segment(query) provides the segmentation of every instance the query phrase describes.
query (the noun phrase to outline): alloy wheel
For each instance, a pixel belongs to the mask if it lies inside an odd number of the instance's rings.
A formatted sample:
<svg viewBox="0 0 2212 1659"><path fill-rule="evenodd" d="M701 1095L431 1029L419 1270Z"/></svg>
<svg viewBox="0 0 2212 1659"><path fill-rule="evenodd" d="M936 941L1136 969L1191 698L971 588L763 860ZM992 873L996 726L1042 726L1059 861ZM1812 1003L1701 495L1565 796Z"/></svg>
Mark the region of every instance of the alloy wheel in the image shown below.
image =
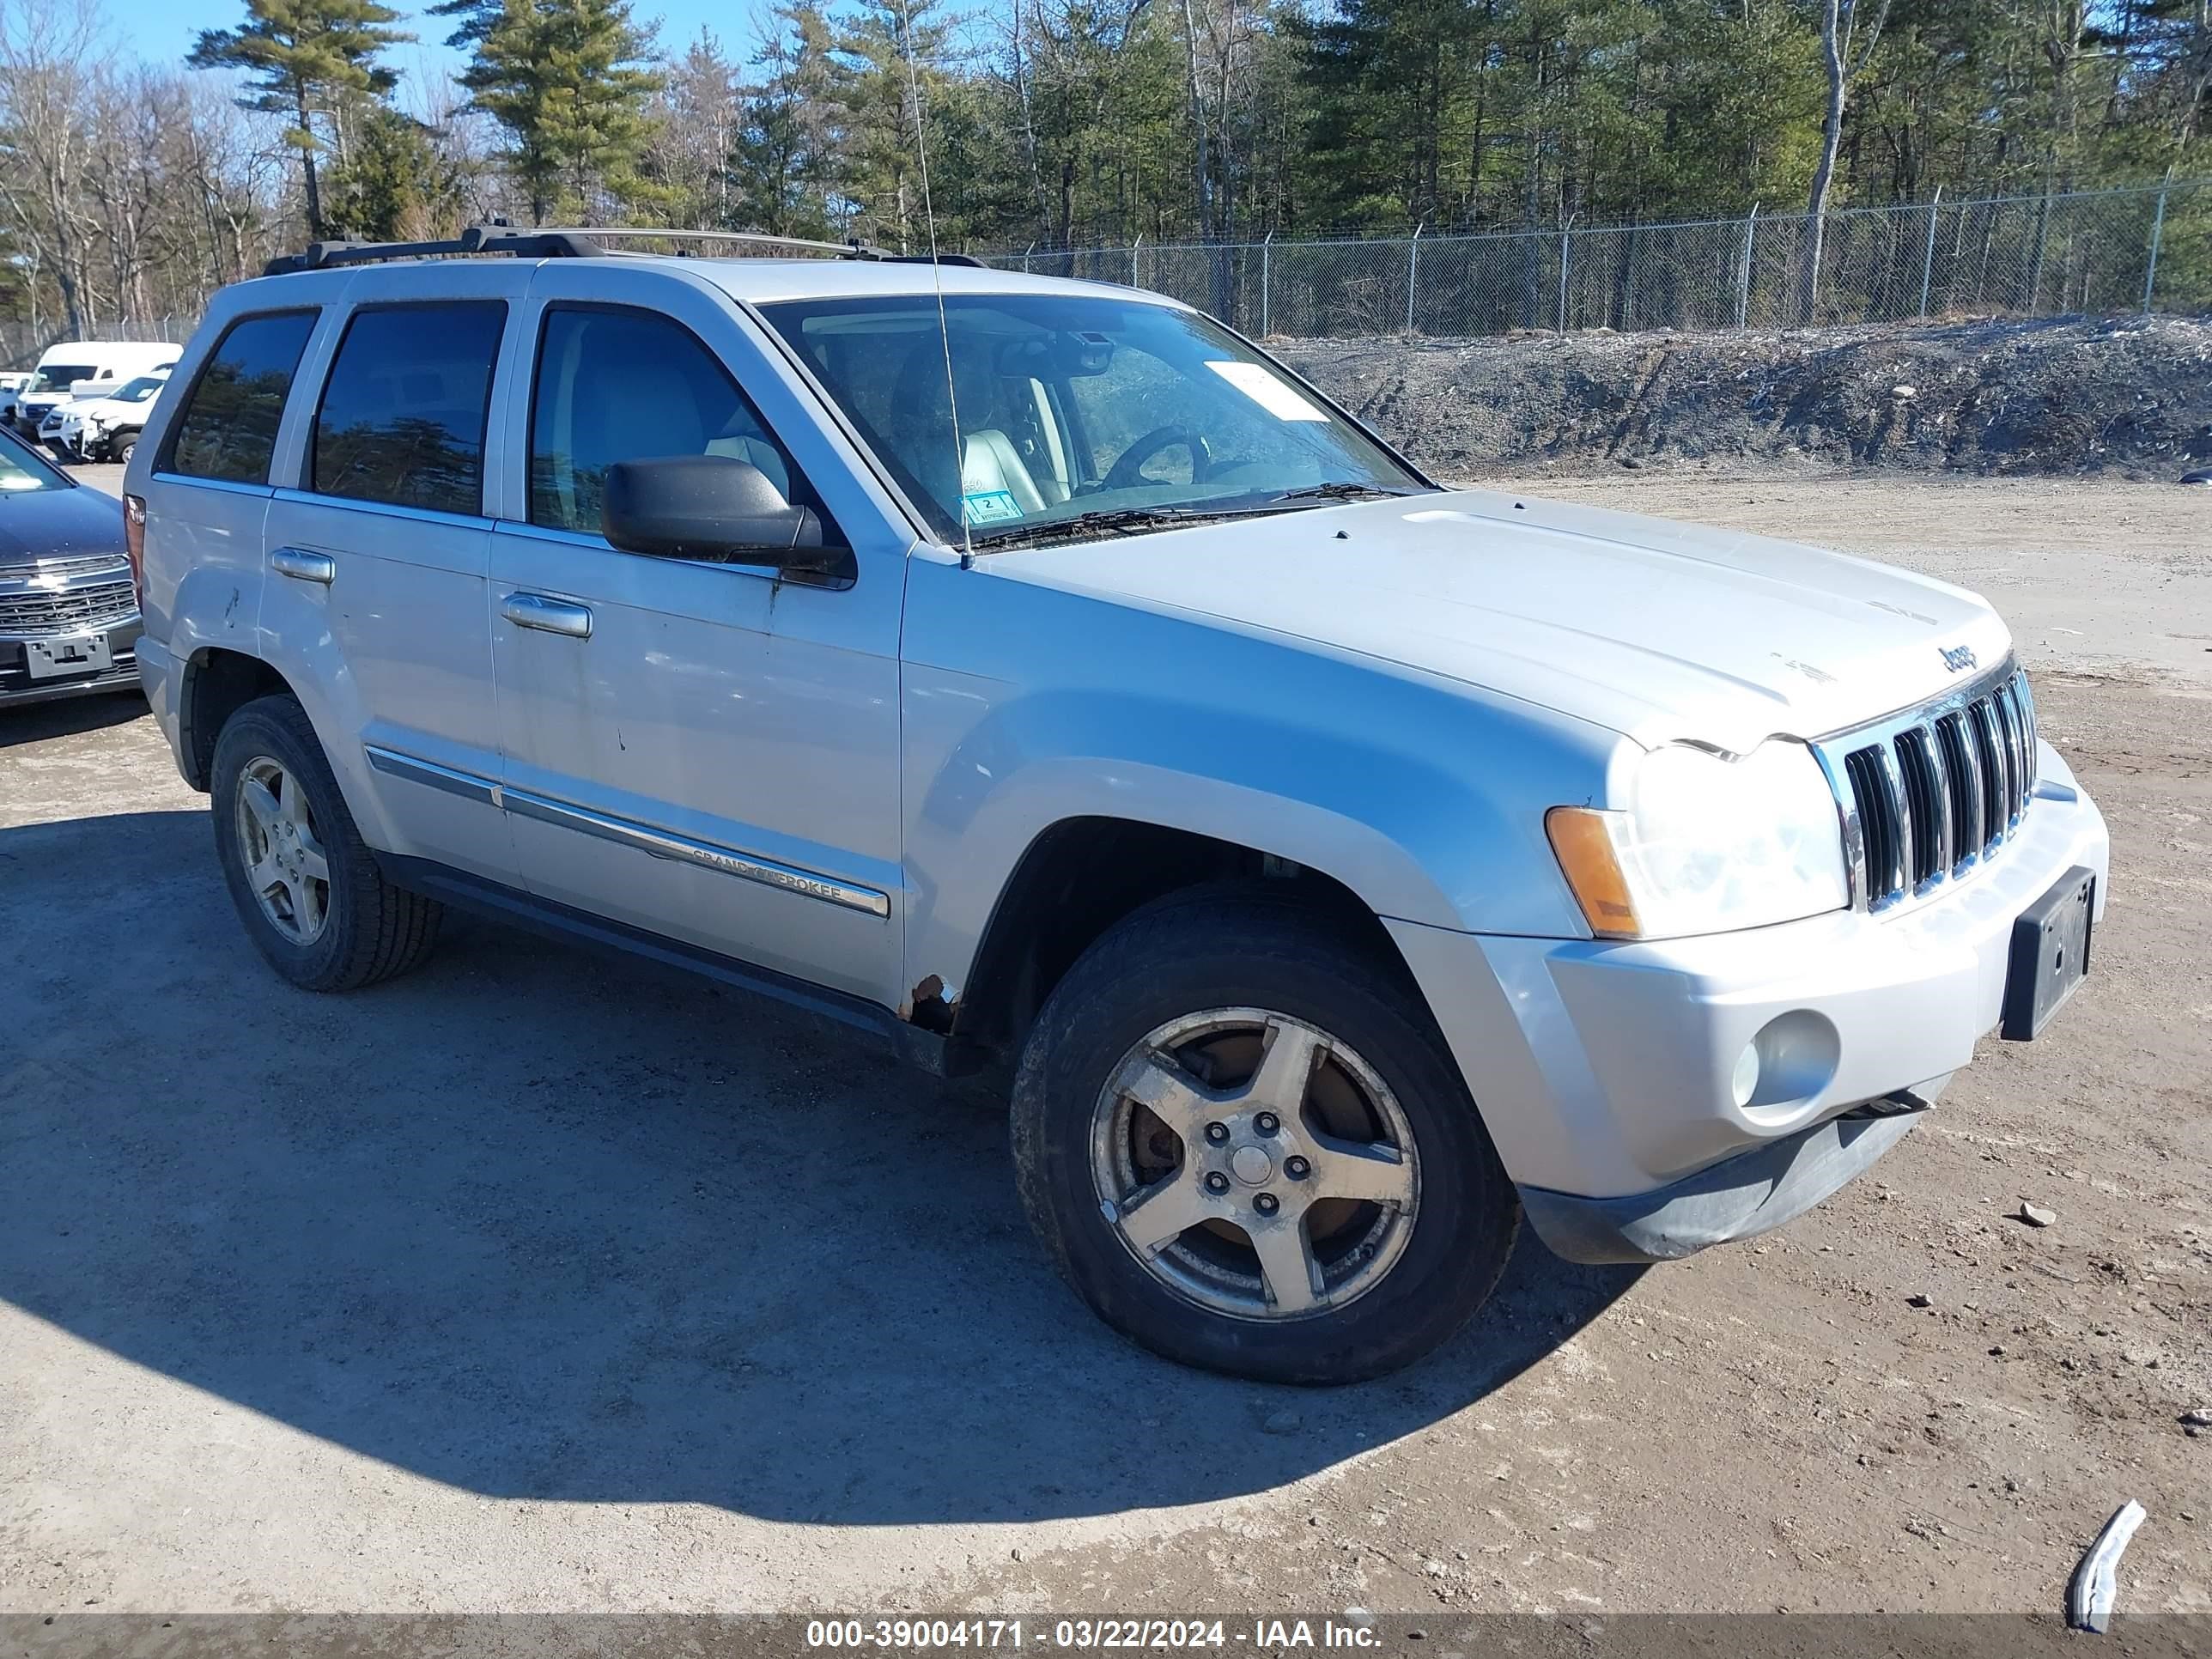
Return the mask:
<svg viewBox="0 0 2212 1659"><path fill-rule="evenodd" d="M239 775L234 815L243 866L264 917L291 943L306 946L319 937L328 923L330 870L310 805L298 777L277 760L263 754L248 762Z"/></svg>
<svg viewBox="0 0 2212 1659"><path fill-rule="evenodd" d="M1158 1027L1129 1049L1098 1097L1092 1129L1092 1173L1102 1212L1139 1263L1178 1295L1217 1312L1262 1322L1303 1318L1338 1309L1376 1286L1395 1264L1409 1240L1419 1197L1419 1164L1410 1123L1391 1089L1361 1056L1318 1027L1274 1011L1224 1007L1182 1017Z"/></svg>

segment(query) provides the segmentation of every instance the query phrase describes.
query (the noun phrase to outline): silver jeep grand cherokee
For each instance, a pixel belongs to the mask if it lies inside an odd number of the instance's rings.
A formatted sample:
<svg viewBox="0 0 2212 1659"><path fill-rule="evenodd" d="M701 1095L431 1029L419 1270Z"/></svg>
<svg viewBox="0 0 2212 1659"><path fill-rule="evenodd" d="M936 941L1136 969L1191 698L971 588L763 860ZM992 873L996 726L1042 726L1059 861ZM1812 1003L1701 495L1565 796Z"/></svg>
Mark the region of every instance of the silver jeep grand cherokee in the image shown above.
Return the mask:
<svg viewBox="0 0 2212 1659"><path fill-rule="evenodd" d="M2037 726L2004 624L1971 592L1803 546L1431 483L1316 390L1192 309L1138 291L905 260L611 256L580 234L477 232L445 249L319 248L219 295L131 460L126 486L143 544L143 680L187 781L212 793L216 851L246 928L279 974L313 989L351 989L421 963L451 902L629 948L818 1010L948 1073L1009 1061L1019 1191L1047 1249L1100 1316L1162 1354L1258 1378L1332 1383L1385 1372L1433 1349L1486 1298L1526 1215L1554 1251L1585 1262L1662 1260L1778 1225L1863 1170L1916 1125L1987 1031L2032 1037L2084 972L2108 861L2104 823Z"/></svg>

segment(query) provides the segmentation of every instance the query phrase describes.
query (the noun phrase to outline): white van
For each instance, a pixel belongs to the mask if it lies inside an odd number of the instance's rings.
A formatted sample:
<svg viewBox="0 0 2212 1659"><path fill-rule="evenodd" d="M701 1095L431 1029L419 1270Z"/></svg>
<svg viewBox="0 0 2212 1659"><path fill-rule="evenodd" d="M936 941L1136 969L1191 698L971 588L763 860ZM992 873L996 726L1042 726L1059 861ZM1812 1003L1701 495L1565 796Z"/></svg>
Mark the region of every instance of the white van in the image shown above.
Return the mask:
<svg viewBox="0 0 2212 1659"><path fill-rule="evenodd" d="M41 355L29 385L16 395L14 424L22 434L36 441L41 423L54 406L70 398L72 386L81 381L119 383L174 366L183 349L172 343L141 342L62 342L51 346Z"/></svg>

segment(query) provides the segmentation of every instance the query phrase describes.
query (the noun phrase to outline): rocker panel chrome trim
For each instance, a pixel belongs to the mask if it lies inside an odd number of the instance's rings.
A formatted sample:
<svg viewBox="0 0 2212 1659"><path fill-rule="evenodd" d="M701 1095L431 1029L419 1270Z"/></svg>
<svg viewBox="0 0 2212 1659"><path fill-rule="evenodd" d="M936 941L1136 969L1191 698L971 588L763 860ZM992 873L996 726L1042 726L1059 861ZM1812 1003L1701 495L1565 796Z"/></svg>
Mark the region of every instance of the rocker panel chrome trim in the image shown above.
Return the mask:
<svg viewBox="0 0 2212 1659"><path fill-rule="evenodd" d="M804 869L501 784L375 745L365 746L369 763L374 770L494 805L506 811L589 835L658 857L690 862L720 872L882 918L891 914L888 894Z"/></svg>

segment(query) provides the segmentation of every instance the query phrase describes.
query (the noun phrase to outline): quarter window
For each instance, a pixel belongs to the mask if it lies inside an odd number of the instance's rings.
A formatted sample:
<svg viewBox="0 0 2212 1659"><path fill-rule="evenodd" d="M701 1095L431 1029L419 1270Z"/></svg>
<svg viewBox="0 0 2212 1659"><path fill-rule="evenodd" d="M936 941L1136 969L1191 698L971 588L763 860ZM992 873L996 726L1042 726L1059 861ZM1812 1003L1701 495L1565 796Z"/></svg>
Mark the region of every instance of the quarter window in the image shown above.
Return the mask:
<svg viewBox="0 0 2212 1659"><path fill-rule="evenodd" d="M828 515L799 471L717 357L684 326L664 317L633 311L555 307L546 312L533 396L531 464L531 523L593 535L601 532L604 483L608 469L618 462L681 456L721 455L750 463L761 470L790 502L814 508L830 529Z"/></svg>
<svg viewBox="0 0 2212 1659"><path fill-rule="evenodd" d="M167 470L190 477L257 484L266 483L286 398L318 314L310 309L241 319L227 329L197 380L179 419Z"/></svg>
<svg viewBox="0 0 2212 1659"><path fill-rule="evenodd" d="M310 488L319 494L468 515L482 514L483 456L491 382L507 309L503 301L474 301L365 309L351 319L331 371L315 427Z"/></svg>

